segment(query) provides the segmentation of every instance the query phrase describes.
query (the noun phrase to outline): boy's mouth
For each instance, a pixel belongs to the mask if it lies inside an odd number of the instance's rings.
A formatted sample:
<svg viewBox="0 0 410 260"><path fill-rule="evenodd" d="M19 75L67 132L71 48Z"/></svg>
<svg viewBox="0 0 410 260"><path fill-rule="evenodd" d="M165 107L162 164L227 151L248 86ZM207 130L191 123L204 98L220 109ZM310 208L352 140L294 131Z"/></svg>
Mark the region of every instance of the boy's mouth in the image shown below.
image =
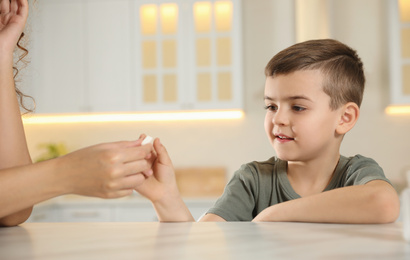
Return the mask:
<svg viewBox="0 0 410 260"><path fill-rule="evenodd" d="M288 136L281 134L277 134L276 136L275 134L275 139L277 139L279 141L291 141L295 139Z"/></svg>

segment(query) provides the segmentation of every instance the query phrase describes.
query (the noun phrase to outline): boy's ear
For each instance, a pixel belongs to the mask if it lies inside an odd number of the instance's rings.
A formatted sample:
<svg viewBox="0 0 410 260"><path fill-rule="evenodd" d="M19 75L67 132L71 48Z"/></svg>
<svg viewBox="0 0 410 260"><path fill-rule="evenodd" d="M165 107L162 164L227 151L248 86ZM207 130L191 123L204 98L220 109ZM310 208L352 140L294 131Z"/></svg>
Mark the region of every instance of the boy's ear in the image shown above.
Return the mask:
<svg viewBox="0 0 410 260"><path fill-rule="evenodd" d="M336 129L336 133L342 135L346 134L349 131L353 128L359 117L360 111L360 110L357 104L353 102L349 102L342 107L340 116L340 120L338 125Z"/></svg>

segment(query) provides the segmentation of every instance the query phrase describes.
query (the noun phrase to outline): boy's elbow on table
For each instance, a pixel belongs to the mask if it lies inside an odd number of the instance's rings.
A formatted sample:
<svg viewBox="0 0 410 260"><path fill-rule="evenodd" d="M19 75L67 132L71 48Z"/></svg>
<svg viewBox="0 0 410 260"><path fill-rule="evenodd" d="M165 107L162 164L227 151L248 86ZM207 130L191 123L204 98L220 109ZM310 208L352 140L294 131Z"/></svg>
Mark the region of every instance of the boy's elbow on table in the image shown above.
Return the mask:
<svg viewBox="0 0 410 260"><path fill-rule="evenodd" d="M397 196L382 196L385 197L381 199L380 204L381 213L380 214L380 223L391 223L396 221L399 216L400 210L400 204L399 200Z"/></svg>
<svg viewBox="0 0 410 260"><path fill-rule="evenodd" d="M375 222L380 224L391 223L397 220L400 213L400 202L397 193L391 185L387 184L385 187L380 187L374 190L370 196L369 201L373 206L375 217ZM386 188L386 186L390 186Z"/></svg>

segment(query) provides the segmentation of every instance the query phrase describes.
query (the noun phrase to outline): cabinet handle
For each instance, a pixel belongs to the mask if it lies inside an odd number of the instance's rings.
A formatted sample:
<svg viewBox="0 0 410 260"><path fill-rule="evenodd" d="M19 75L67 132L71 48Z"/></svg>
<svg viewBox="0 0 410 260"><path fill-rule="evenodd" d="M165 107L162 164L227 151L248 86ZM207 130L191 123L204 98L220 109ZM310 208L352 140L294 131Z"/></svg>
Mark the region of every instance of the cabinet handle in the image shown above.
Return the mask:
<svg viewBox="0 0 410 260"><path fill-rule="evenodd" d="M95 212L73 212L72 215L73 217L80 218L94 218L99 216L99 213L94 211Z"/></svg>
<svg viewBox="0 0 410 260"><path fill-rule="evenodd" d="M43 220L46 219L46 214L40 214L33 216L32 221L33 222L38 222Z"/></svg>

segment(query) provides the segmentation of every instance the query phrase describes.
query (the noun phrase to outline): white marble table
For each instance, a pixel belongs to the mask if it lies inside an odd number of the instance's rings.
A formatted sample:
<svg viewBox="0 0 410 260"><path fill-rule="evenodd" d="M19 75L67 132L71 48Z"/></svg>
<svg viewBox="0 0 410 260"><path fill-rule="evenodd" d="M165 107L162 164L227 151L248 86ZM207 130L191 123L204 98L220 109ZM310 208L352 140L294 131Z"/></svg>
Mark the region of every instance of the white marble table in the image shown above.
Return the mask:
<svg viewBox="0 0 410 260"><path fill-rule="evenodd" d="M241 223L237 222L223 223L166 223L147 222L143 223L27 223L18 227L6 228L0 228L0 260L17 259L96 259L100 260L107 259L213 259L293 259L329 259L333 260L342 259L385 259L389 260L402 259L410 259L410 245L402 237L402 227L401 223L382 225L346 225L324 224L290 223Z"/></svg>

